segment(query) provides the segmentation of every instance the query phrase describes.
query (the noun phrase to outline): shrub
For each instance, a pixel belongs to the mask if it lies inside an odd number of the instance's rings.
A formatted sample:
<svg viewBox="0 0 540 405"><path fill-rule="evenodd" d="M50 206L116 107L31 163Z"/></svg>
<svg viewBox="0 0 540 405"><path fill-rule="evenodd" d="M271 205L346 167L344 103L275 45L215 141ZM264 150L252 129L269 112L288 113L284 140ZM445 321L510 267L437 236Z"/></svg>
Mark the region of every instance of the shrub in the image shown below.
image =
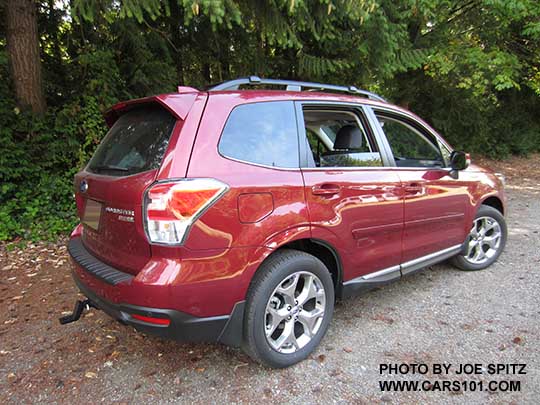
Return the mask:
<svg viewBox="0 0 540 405"><path fill-rule="evenodd" d="M95 98L86 96L68 105L57 113L52 111L39 119L12 109L11 113L2 112L10 124L0 128L0 142L3 146L3 152L0 157L0 240L8 240L16 238L31 239L53 239L59 234L68 232L75 224L77 220L73 195L73 177L79 168L83 166L105 133L105 126Z"/></svg>

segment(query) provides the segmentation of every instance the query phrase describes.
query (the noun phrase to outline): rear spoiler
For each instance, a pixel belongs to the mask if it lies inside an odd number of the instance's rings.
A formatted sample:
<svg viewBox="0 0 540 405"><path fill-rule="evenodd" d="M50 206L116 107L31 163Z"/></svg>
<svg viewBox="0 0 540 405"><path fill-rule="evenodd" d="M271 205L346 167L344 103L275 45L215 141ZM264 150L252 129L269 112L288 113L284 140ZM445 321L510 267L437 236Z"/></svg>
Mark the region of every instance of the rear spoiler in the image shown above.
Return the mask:
<svg viewBox="0 0 540 405"><path fill-rule="evenodd" d="M104 113L105 120L108 126L111 127L121 115L132 108L146 104L157 104L165 108L174 116L178 119L184 120L189 112L196 98L200 93L200 91L196 89L187 87L178 87L178 93L166 94L136 99L118 103L113 106Z"/></svg>

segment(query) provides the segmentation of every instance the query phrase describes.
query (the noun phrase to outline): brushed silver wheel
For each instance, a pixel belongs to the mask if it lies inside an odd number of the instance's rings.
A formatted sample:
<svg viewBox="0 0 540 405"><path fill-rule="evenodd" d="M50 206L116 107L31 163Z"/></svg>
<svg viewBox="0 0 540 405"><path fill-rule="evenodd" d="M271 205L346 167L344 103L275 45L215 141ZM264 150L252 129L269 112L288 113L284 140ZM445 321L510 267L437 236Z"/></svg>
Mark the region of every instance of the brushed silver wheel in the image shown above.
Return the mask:
<svg viewBox="0 0 540 405"><path fill-rule="evenodd" d="M317 276L310 272L302 271L291 274L280 282L271 295L266 305L264 327L267 341L272 348L278 352L286 354L293 353L307 345L320 329L325 314L326 296L323 284Z"/></svg>
<svg viewBox="0 0 540 405"><path fill-rule="evenodd" d="M466 253L463 257L468 262L475 265L480 265L487 262L498 253L501 246L502 231L500 225L495 218L484 216L475 219L469 235L469 240Z"/></svg>

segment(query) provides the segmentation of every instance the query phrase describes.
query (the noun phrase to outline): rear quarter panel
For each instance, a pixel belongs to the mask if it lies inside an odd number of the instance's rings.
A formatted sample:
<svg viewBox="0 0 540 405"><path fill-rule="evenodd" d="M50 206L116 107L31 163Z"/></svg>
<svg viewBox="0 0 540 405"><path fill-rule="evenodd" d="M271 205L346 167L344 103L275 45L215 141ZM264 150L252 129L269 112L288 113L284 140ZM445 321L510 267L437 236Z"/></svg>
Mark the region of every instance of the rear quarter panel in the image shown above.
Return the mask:
<svg viewBox="0 0 540 405"><path fill-rule="evenodd" d="M309 221L304 192L303 178L299 169L283 169L263 166L235 160L220 155L218 148L219 139L228 117L233 108L247 101L240 95L226 94L213 94L209 98L195 141L187 173L188 177L208 177L215 178L227 184L230 188L227 193L210 208L193 226L185 244L188 249L212 249L275 245L274 237L281 235L282 240L287 240L287 234L293 235L304 232L309 238ZM259 199L264 206L260 208L247 205L239 212L239 204ZM266 196L271 194L271 202ZM254 102L263 101L254 98Z"/></svg>

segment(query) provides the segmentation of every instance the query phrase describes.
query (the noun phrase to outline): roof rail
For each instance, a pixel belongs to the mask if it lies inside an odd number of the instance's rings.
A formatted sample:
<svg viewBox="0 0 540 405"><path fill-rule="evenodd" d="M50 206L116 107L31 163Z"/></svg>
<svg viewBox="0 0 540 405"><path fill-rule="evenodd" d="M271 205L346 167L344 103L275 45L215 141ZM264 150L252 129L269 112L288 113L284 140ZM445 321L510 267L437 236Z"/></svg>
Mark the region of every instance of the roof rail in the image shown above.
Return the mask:
<svg viewBox="0 0 540 405"><path fill-rule="evenodd" d="M383 102L387 102L384 98L374 93L360 89L354 86L342 86L327 84L309 82L274 79L263 79L257 76L249 76L228 81L218 84L210 88L209 91L238 90L241 85L262 85L266 84L271 85L286 86L286 91L301 91L306 88L308 89L329 90L361 95L366 96L370 99Z"/></svg>

